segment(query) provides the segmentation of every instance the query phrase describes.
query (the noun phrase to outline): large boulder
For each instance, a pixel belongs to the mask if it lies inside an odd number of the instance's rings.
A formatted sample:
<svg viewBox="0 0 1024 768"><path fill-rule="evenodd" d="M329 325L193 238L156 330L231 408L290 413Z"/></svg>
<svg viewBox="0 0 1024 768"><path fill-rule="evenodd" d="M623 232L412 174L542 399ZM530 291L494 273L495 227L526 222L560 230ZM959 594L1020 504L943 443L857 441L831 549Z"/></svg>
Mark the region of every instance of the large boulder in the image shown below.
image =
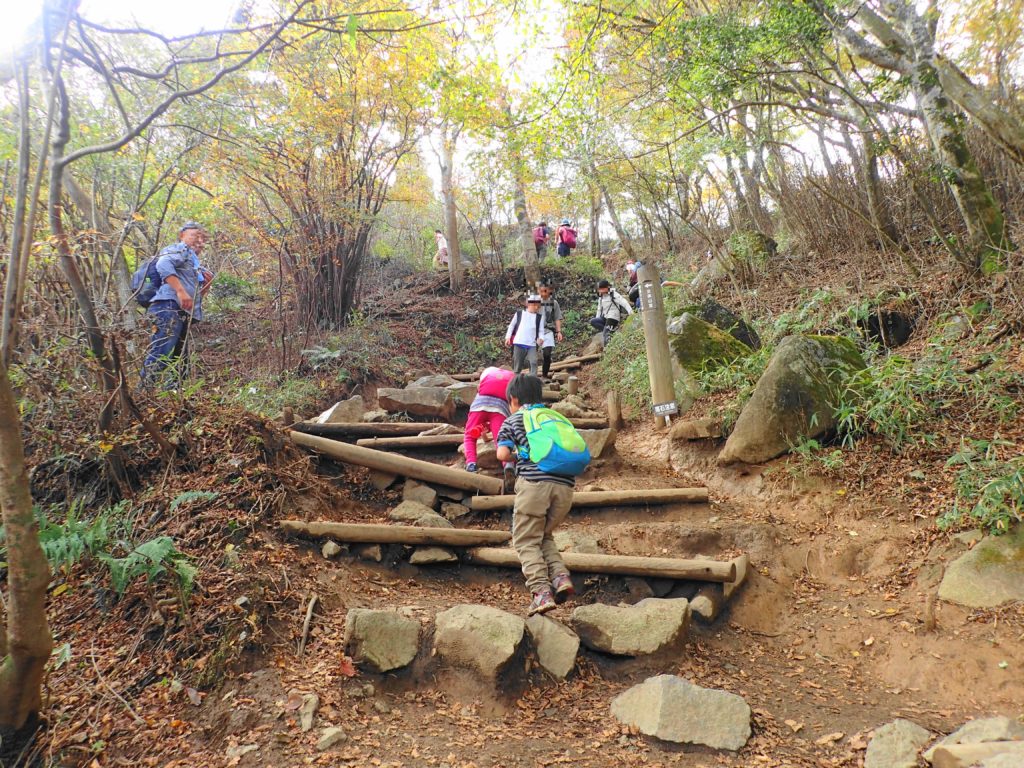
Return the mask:
<svg viewBox="0 0 1024 768"><path fill-rule="evenodd" d="M877 728L868 744L865 756L864 768L917 768L919 751L924 748L931 739L931 733L926 729L910 721L903 719L897 719L892 722Z"/></svg>
<svg viewBox="0 0 1024 768"><path fill-rule="evenodd" d="M379 406L391 413L405 412L415 416L438 418L447 421L453 417L456 406L452 392L443 387L416 387L407 389L380 388L377 392Z"/></svg>
<svg viewBox="0 0 1024 768"><path fill-rule="evenodd" d="M478 393L478 383L474 382L457 382L445 388L452 392L458 404L466 407L471 406Z"/></svg>
<svg viewBox="0 0 1024 768"><path fill-rule="evenodd" d="M676 359L685 370L694 373L708 367L728 363L750 354L751 349L728 333L705 321L689 313L685 313L671 321L668 326L670 346Z"/></svg>
<svg viewBox="0 0 1024 768"><path fill-rule="evenodd" d="M602 456L605 451L609 451L614 447L617 435L616 429L605 428L603 429L579 429L578 432L584 440L590 452L592 459L596 459Z"/></svg>
<svg viewBox="0 0 1024 768"><path fill-rule="evenodd" d="M364 402L362 396L356 395L346 400L335 403L332 407L322 413L315 419L315 423L322 424L353 423L362 422L365 411Z"/></svg>
<svg viewBox="0 0 1024 768"><path fill-rule="evenodd" d="M967 553L948 565L938 591L938 598L973 608L989 608L1015 601L1024 601L1024 526L1019 526L1016 531L1000 536L988 536Z"/></svg>
<svg viewBox="0 0 1024 768"><path fill-rule="evenodd" d="M371 671L380 673L403 667L411 663L417 654L420 626L419 622L392 611L354 608L347 611L343 641L347 652L355 662L366 667Z"/></svg>
<svg viewBox="0 0 1024 768"><path fill-rule="evenodd" d="M596 651L623 656L640 656L678 648L686 637L690 619L690 611L687 599L667 599L649 598L629 606L615 606L597 603L578 607L571 614L571 623L584 645Z"/></svg>
<svg viewBox="0 0 1024 768"><path fill-rule="evenodd" d="M521 644L525 633L525 622L519 617L498 609L483 605L461 604L437 614L435 622L434 651L446 662L472 669L487 679L494 679L502 672L515 655Z"/></svg>
<svg viewBox="0 0 1024 768"><path fill-rule="evenodd" d="M759 349L762 344L756 331L737 315L712 298L708 298L691 312L701 319L728 333L753 350Z"/></svg>
<svg viewBox="0 0 1024 768"><path fill-rule="evenodd" d="M407 385L406 389L417 388L429 388L440 387L445 388L457 383L455 379L450 376L443 374L433 374L424 376L418 378Z"/></svg>
<svg viewBox="0 0 1024 768"><path fill-rule="evenodd" d="M612 714L622 723L639 729L641 733L671 742L706 745L715 749L740 750L751 736L751 709L742 697L724 691L702 688L674 675L657 675L622 693L613 700L611 706Z"/></svg>
<svg viewBox="0 0 1024 768"><path fill-rule="evenodd" d="M834 410L838 400L838 392L847 378L866 366L853 341L842 337L793 335L786 338L780 343L759 380L750 399L743 409L719 457L720 465L738 462L759 463L786 453L801 438L813 438L823 435L835 427Z"/></svg>
<svg viewBox="0 0 1024 768"><path fill-rule="evenodd" d="M580 643L579 637L570 629L563 624L544 615L536 614L526 619L526 626L537 653L540 664L545 670L558 679L565 679L574 668Z"/></svg>

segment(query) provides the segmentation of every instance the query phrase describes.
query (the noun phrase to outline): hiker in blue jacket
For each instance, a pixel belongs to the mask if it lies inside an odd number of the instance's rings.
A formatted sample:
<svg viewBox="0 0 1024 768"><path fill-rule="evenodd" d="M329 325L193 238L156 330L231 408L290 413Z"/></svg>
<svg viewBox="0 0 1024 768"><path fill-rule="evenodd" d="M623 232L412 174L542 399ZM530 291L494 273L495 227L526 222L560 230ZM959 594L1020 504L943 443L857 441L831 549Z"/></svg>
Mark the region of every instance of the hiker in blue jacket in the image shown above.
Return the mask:
<svg viewBox="0 0 1024 768"><path fill-rule="evenodd" d="M197 222L189 221L180 228L178 242L164 248L157 257L156 268L162 283L146 311L155 327L143 366L142 379L144 386L152 386L179 357L185 348L185 336L191 323L202 319L202 299L213 278L213 274L202 268L199 259L205 240L205 234ZM172 383L165 380L165 387Z"/></svg>

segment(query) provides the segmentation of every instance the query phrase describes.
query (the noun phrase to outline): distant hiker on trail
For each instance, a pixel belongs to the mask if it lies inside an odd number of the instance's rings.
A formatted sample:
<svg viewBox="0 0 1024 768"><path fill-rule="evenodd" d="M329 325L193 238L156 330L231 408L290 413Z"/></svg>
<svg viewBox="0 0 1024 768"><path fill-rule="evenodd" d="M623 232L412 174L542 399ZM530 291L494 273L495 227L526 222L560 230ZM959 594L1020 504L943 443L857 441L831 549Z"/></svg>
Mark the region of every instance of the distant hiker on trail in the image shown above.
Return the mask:
<svg viewBox="0 0 1024 768"><path fill-rule="evenodd" d="M568 218L563 218L556 234L557 244L557 253L559 257L565 258L569 256L572 249L575 249L577 245L577 234Z"/></svg>
<svg viewBox="0 0 1024 768"><path fill-rule="evenodd" d="M542 220L533 230L533 238L536 250L537 260L543 260L546 255L546 246L550 236L550 231L546 222Z"/></svg>
<svg viewBox="0 0 1024 768"><path fill-rule="evenodd" d="M575 477L585 469L591 457L584 441L564 416L544 407L542 382L534 376L520 374L513 379L507 390L512 414L503 424L497 437L497 459L516 462L515 498L512 527L512 542L520 561L526 584L532 595L527 615L547 612L575 594L574 585L553 538L553 532L565 519L572 505Z"/></svg>
<svg viewBox="0 0 1024 768"><path fill-rule="evenodd" d="M191 323L202 320L202 300L214 276L200 266L199 255L205 243L205 234L197 223L189 221L180 228L178 242L163 249L154 263L160 279L160 285L146 311L155 327L143 366L142 381L144 386L152 386L171 364L177 360L186 347L185 334ZM169 380L164 386L172 386Z"/></svg>
<svg viewBox="0 0 1024 768"><path fill-rule="evenodd" d="M611 286L608 280L600 280L597 285L597 315L590 320L590 324L597 330L602 332L602 341L606 347L611 337L624 316L632 315L632 309L629 305Z"/></svg>
<svg viewBox="0 0 1024 768"><path fill-rule="evenodd" d="M537 350L543 344L544 326L544 318L541 312L541 296L532 293L527 299L526 308L518 310L510 322L506 333L505 344L513 348L513 373L519 373L528 363L531 375L537 375Z"/></svg>
<svg viewBox="0 0 1024 768"><path fill-rule="evenodd" d="M434 267L438 269L447 269L449 264L449 257L448 242L445 236L440 229L435 229L435 237L437 248L433 261Z"/></svg>
<svg viewBox="0 0 1024 768"><path fill-rule="evenodd" d="M477 441L485 432L489 432L496 442L501 427L510 412L507 396L507 388L514 376L513 371L495 367L488 367L481 374L477 394L470 407L464 433L464 448L467 472L477 472Z"/></svg>
<svg viewBox="0 0 1024 768"><path fill-rule="evenodd" d="M634 308L640 308L638 276L638 269L643 266L643 262L634 261L631 257L625 266L629 276L629 283L628 296Z"/></svg>
<svg viewBox="0 0 1024 768"><path fill-rule="evenodd" d="M548 280L542 280L538 287L542 308L544 332L542 351L543 356L542 371L542 378L547 379L549 375L552 359L552 355L556 341L561 342L564 338L561 330L563 315L557 300L553 297L554 287Z"/></svg>

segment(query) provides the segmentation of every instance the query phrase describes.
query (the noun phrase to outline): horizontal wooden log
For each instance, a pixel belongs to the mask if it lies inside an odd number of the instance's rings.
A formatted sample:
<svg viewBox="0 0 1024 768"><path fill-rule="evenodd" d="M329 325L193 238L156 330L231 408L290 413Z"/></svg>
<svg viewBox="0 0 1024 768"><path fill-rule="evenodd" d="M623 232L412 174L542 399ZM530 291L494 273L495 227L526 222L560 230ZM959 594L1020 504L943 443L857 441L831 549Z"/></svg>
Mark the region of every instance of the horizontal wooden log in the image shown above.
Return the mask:
<svg viewBox="0 0 1024 768"><path fill-rule="evenodd" d="M562 393L560 389L544 389L542 392L543 399L547 402L554 402L560 400L562 397Z"/></svg>
<svg viewBox="0 0 1024 768"><path fill-rule="evenodd" d="M736 575L734 563L700 559L686 559L563 552L561 556L570 571L589 573L717 582L732 582ZM467 561L474 564L520 568L520 562L515 550L508 548L479 547L466 550Z"/></svg>
<svg viewBox="0 0 1024 768"><path fill-rule="evenodd" d="M369 423L357 422L351 423L318 424L308 421L292 424L291 429L298 432L330 438L353 438L412 436L418 435L424 431L444 425L443 423L405 422L391 422Z"/></svg>
<svg viewBox="0 0 1024 768"><path fill-rule="evenodd" d="M323 521L312 521L284 520L278 525L288 533L312 537L329 537L342 542L355 543L454 546L475 546L506 543L512 537L508 531L498 531L452 528L436 528L380 524L360 524Z"/></svg>
<svg viewBox="0 0 1024 768"><path fill-rule="evenodd" d="M569 358L553 363L549 370L554 371L564 370L569 368L578 367L584 363L593 362L601 359L601 354L596 353L592 354Z"/></svg>
<svg viewBox="0 0 1024 768"><path fill-rule="evenodd" d="M578 418L570 417L569 420L577 429L601 429L610 427L607 419L603 417L599 418Z"/></svg>
<svg viewBox="0 0 1024 768"><path fill-rule="evenodd" d="M396 449L439 448L457 446L462 444L464 440L463 434L446 434L442 435L395 437L383 437L365 438L357 440L355 444L358 446L383 450Z"/></svg>
<svg viewBox="0 0 1024 768"><path fill-rule="evenodd" d="M480 373L468 373L464 374L455 374L451 375L451 378L459 382L475 382L479 380Z"/></svg>
<svg viewBox="0 0 1024 768"><path fill-rule="evenodd" d="M574 492L572 508L612 506L651 506L678 503L706 503L708 499L708 489L703 487L687 488L618 491L584 491ZM511 509L514 505L515 495L499 495L497 496L476 496L469 500L470 508L476 511L489 511Z"/></svg>
<svg viewBox="0 0 1024 768"><path fill-rule="evenodd" d="M933 754L932 763L933 768L966 768L998 755L1010 755L1016 762L1006 764L1020 765L1024 766L1024 741L1002 741L1000 742L986 742L974 744L953 744L938 747Z"/></svg>
<svg viewBox="0 0 1024 768"><path fill-rule="evenodd" d="M345 462L455 488L489 494L499 494L503 489L503 481L497 478L438 465L433 463L298 432L293 430L290 435L294 443Z"/></svg>

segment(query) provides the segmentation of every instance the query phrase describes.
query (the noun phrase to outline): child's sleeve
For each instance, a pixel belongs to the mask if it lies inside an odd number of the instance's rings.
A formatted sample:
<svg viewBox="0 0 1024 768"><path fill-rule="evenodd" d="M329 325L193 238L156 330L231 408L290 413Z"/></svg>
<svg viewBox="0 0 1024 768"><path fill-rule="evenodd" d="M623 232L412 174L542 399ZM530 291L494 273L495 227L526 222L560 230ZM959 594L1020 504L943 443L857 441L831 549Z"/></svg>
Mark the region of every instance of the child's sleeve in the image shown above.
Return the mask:
<svg viewBox="0 0 1024 768"><path fill-rule="evenodd" d="M506 419L499 430L495 440L496 446L502 446L510 449L515 456L517 449L513 427L510 419Z"/></svg>

